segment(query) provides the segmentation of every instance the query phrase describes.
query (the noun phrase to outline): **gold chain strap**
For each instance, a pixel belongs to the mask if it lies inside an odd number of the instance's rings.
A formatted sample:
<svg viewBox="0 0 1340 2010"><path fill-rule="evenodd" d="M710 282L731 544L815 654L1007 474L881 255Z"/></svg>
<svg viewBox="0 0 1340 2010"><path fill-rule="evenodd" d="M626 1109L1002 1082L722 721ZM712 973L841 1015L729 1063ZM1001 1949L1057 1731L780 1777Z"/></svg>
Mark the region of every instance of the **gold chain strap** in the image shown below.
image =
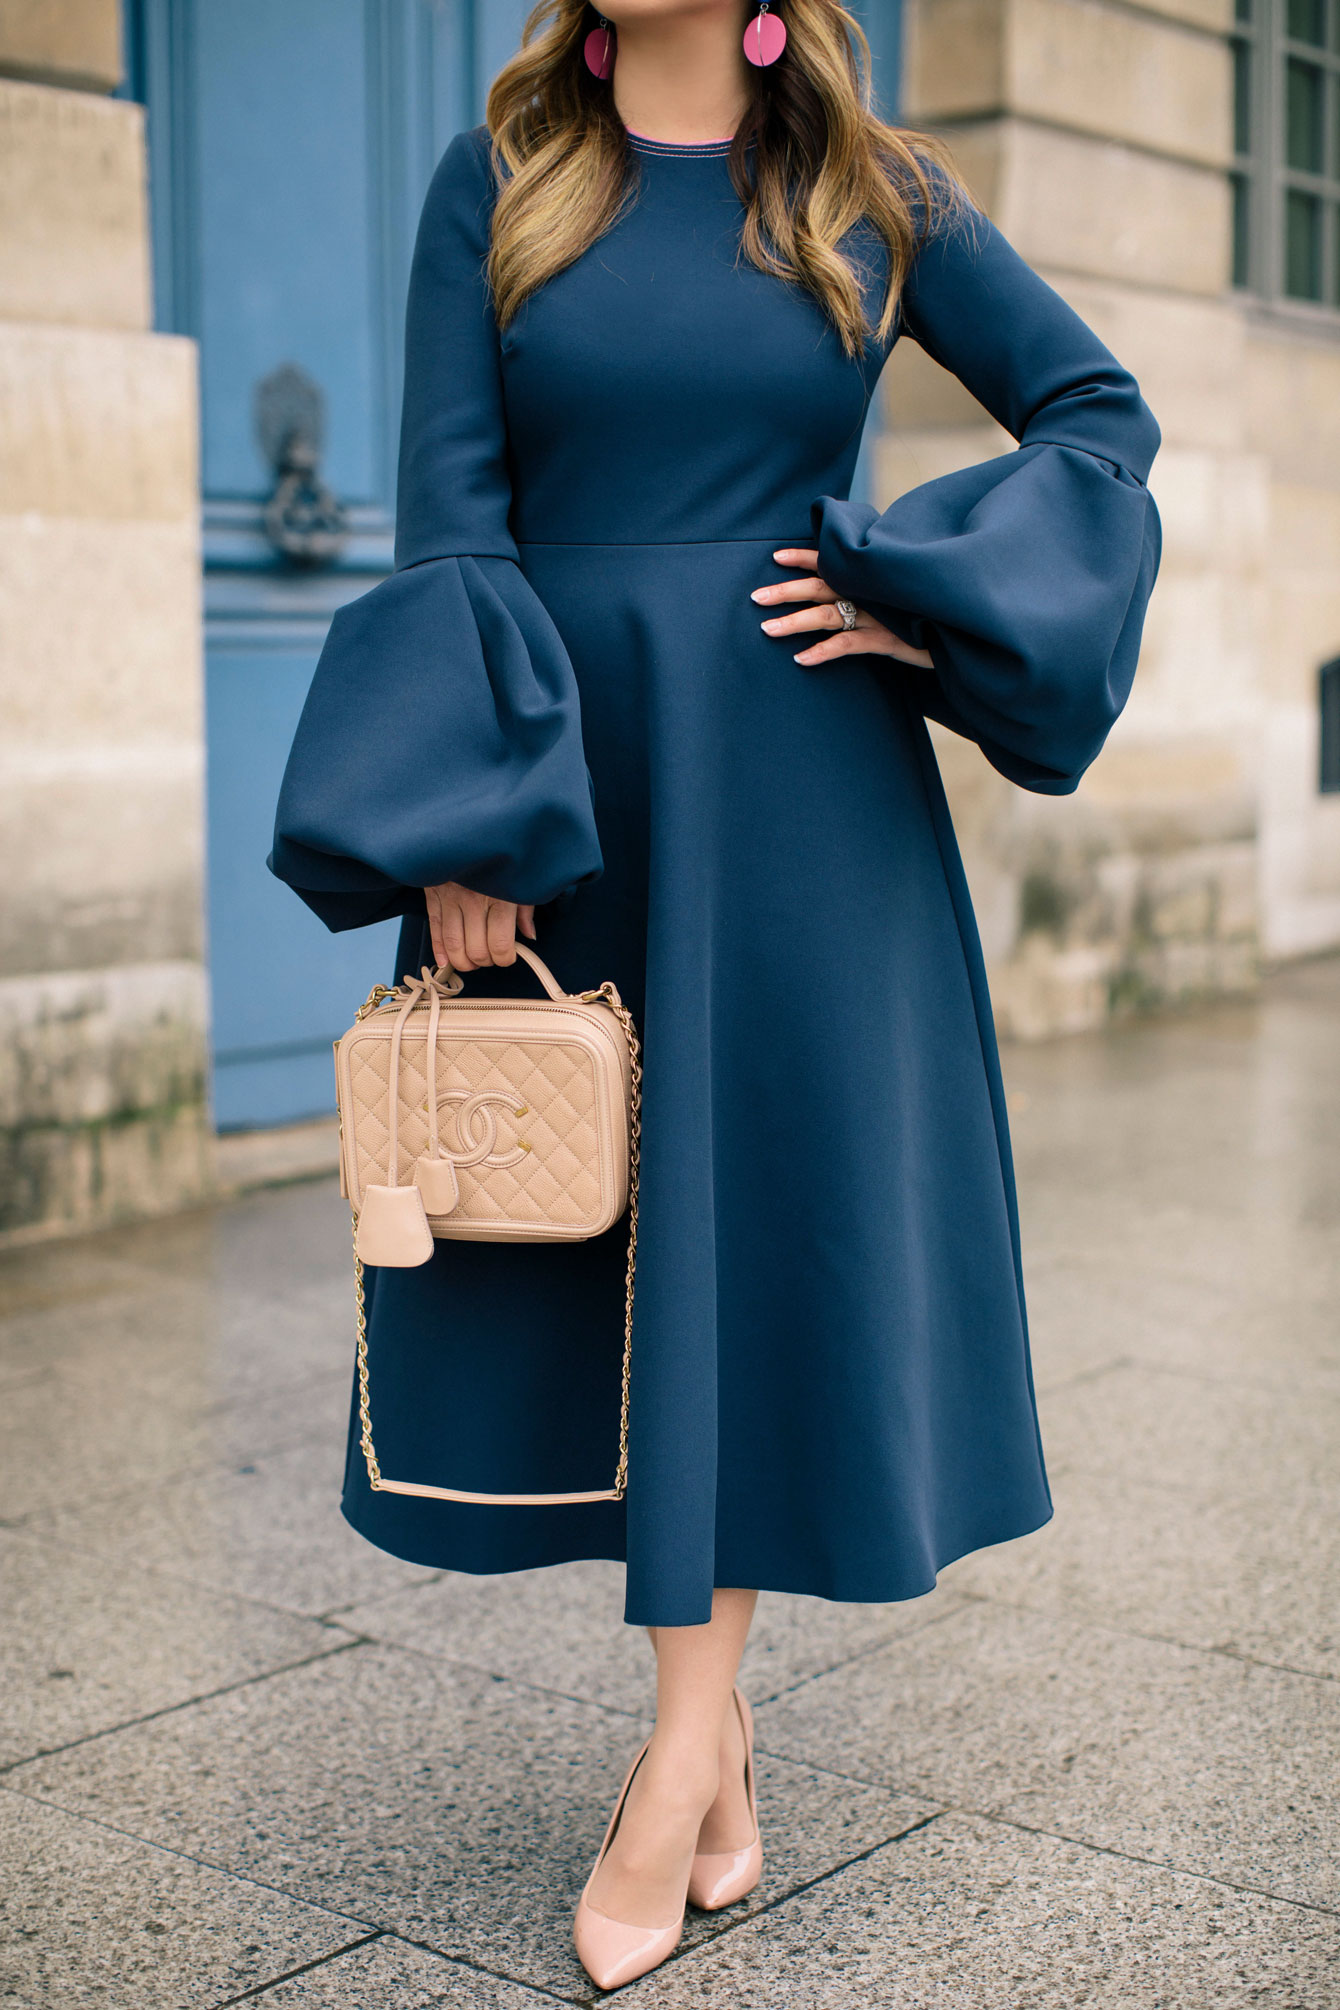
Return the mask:
<svg viewBox="0 0 1340 2010"><path fill-rule="evenodd" d="M608 981L597 990L579 994L581 1003L604 1001L622 1024L630 1055L630 1097L628 1243L625 1288L625 1319L621 1379L621 1405L618 1460L613 1498L621 1501L626 1495L628 1464L628 1437L639 1193L642 1067L640 1043L631 1011L622 1003L614 986ZM372 1491L381 1488L381 1475L372 1437L364 1277L363 1264L357 1253L357 1214L353 1217L357 1352L361 1446ZM392 993L391 987L378 985L356 1016L359 1021Z"/></svg>
<svg viewBox="0 0 1340 2010"><path fill-rule="evenodd" d="M357 1253L356 1239L358 1219L356 1213L353 1218L353 1231L355 1239L356 1325L359 1386L359 1411L361 1423L361 1448L364 1456L371 1488L375 1491L381 1488L381 1475L372 1437L364 1278L363 1264Z"/></svg>

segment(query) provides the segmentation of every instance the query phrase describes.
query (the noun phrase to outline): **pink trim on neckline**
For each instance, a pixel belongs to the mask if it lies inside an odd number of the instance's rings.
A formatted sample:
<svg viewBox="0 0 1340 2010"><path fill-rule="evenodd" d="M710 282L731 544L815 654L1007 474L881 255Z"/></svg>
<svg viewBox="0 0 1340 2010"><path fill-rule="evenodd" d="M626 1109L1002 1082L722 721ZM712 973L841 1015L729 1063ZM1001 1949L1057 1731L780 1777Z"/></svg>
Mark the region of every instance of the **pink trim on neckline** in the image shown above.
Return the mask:
<svg viewBox="0 0 1340 2010"><path fill-rule="evenodd" d="M668 147L683 147L687 148L711 145L721 145L732 141L736 135L732 134L696 142L672 142L655 138L636 129L625 127L629 135L647 140L653 144Z"/></svg>

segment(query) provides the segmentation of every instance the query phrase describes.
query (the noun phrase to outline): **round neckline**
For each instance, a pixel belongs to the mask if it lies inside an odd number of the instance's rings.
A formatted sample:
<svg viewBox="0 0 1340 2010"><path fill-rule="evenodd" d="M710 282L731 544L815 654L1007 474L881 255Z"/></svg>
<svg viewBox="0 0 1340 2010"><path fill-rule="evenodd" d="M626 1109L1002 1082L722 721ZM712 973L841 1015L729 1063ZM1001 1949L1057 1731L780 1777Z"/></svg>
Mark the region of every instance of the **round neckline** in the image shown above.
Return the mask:
<svg viewBox="0 0 1340 2010"><path fill-rule="evenodd" d="M734 143L734 135L699 143L677 143L660 140L625 127L629 143L636 151L650 154L704 158L728 155Z"/></svg>

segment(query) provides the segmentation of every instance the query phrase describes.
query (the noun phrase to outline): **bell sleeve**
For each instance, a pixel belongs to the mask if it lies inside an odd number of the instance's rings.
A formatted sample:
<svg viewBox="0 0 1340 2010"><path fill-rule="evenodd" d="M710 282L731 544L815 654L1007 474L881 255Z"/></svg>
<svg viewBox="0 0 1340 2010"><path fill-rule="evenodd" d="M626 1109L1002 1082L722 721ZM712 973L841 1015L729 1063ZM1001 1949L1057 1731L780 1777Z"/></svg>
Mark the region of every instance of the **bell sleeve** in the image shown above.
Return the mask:
<svg viewBox="0 0 1340 2010"><path fill-rule="evenodd" d="M555 626L521 571L508 519L511 496L497 329L484 278L493 183L485 135L464 132L448 146L425 200L412 262L407 311L394 573L334 616L295 734L279 796L270 866L335 931L424 910L424 887L454 880L496 898L539 904L556 898L602 871L574 672Z"/></svg>
<svg viewBox="0 0 1340 2010"><path fill-rule="evenodd" d="M1016 450L916 487L881 513L865 503L820 496L812 505L812 527L822 578L933 660L933 670L891 665L922 712L976 742L992 765L1017 784L1044 795L1072 793L1126 702L1136 666L1144 614L1160 559L1160 518L1145 483L1161 435L1135 381L1059 295L1029 267L985 217L967 205L933 230L917 256L902 298L899 328L952 372L1018 443Z"/></svg>

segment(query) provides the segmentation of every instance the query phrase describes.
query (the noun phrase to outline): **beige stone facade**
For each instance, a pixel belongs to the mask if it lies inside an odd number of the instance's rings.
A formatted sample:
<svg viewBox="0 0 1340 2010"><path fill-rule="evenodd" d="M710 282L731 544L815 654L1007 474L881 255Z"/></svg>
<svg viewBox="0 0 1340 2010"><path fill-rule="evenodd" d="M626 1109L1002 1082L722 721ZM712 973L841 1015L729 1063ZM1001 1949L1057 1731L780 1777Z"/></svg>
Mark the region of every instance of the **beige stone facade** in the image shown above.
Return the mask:
<svg viewBox="0 0 1340 2010"><path fill-rule="evenodd" d="M1340 944L1340 798L1317 793L1317 666L1340 651L1340 339L1340 317L1274 314L1248 306L1229 286L1230 0L1163 0L1157 8L1118 0L908 0L904 117L947 138L974 194L1024 255L1075 307L1138 376L1165 434L1151 483L1164 522L1164 557L1132 699L1098 762L1072 798L1030 797L1002 780L961 740L935 734L978 908L1001 1030L1026 1037L1093 1026L1115 1012L1251 987L1263 963ZM885 503L912 484L1013 445L967 394L913 347L902 345L887 376L878 482Z"/></svg>
<svg viewBox="0 0 1340 2010"><path fill-rule="evenodd" d="M174 1208L201 1196L209 1181L202 915L202 726L194 346L151 332L143 122L139 107L105 96L118 80L120 32L116 0L0 0L0 689L6 728L0 753L0 855L5 859L5 898L0 910L0 1237L14 1239Z"/></svg>

